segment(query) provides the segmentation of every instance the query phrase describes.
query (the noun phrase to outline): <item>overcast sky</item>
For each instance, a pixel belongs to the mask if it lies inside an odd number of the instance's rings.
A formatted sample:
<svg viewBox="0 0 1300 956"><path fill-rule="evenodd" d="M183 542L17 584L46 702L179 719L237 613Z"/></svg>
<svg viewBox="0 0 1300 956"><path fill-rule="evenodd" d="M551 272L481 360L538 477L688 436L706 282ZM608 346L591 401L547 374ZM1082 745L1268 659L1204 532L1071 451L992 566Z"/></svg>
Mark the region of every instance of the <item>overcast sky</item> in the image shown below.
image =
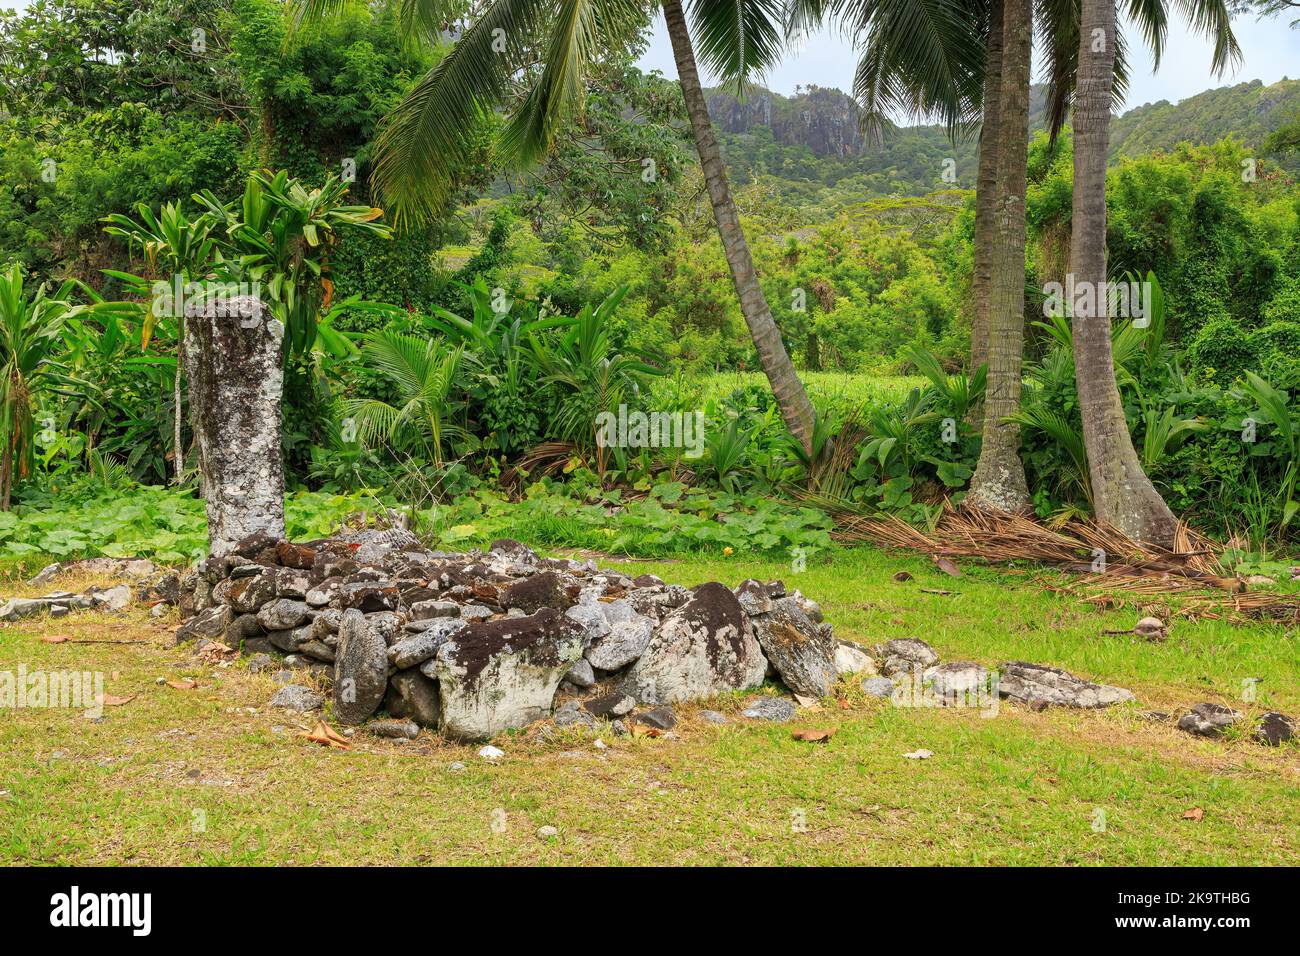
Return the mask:
<svg viewBox="0 0 1300 956"><path fill-rule="evenodd" d="M1210 46L1203 40L1190 34L1176 12L1171 12L1169 34L1164 57L1158 72L1153 72L1151 58L1136 31L1128 30L1134 63L1127 108L1164 99L1175 102L1209 88L1257 79L1270 84L1286 76L1295 78L1300 72L1300 29L1289 29L1290 16L1260 21L1250 15L1234 20L1234 28L1244 55L1244 65L1235 73L1218 78L1210 74ZM850 90L855 59L850 44L830 31L812 36L800 51L790 53L775 71L764 79L765 86L789 95L797 85L816 85ZM649 48L640 65L647 69L658 69L671 78L676 74L662 16L658 14ZM0 7L23 7L25 0L0 0Z"/></svg>
<svg viewBox="0 0 1300 956"><path fill-rule="evenodd" d="M1175 102L1209 88L1258 79L1269 85L1284 77L1300 77L1300 29L1289 29L1289 22L1300 14L1260 21L1251 15L1234 20L1234 30L1243 54L1243 67L1218 79L1210 74L1211 45L1188 32L1178 13L1171 11L1168 37L1159 70L1153 73L1151 56L1135 29L1125 29L1133 62L1127 108L1161 100ZM814 85L851 90L855 59L851 45L837 34L828 31L811 37L800 52L792 53L766 78L764 85L780 93L790 94L797 85ZM642 64L643 68L660 70L667 76L676 76L670 47L661 12L656 19L654 36Z"/></svg>

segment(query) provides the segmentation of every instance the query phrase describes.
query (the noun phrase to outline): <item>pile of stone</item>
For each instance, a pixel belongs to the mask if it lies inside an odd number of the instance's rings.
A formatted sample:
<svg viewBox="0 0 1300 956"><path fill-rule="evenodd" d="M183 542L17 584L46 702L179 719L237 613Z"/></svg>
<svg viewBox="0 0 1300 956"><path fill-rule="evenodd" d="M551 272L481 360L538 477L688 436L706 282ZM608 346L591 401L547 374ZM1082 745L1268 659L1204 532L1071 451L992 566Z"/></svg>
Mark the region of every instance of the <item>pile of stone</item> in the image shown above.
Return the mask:
<svg viewBox="0 0 1300 956"><path fill-rule="evenodd" d="M302 544L250 535L225 555L208 558L180 580L179 604L186 619L177 632L177 641L216 641L248 653L283 652L286 666L315 674L329 684L336 720L360 725L381 711L432 728L455 740L482 740L551 715L583 714L653 723L672 719L666 705L757 687L772 675L798 695L825 697L843 670L870 666L861 650L838 644L817 603L777 582L746 581L734 591L717 582L686 589L647 574L634 577L571 559L543 558L518 541L497 540L487 552L449 553L430 551L402 529L369 529ZM310 687L290 684L276 696L283 705L304 711L324 703Z"/></svg>
<svg viewBox="0 0 1300 956"><path fill-rule="evenodd" d="M65 616L74 610L89 610L94 609L112 611L124 610L131 602L133 597L131 587L125 583L107 588L91 587L82 592L54 591L42 596L26 598L18 597L5 600L0 605L0 624L27 618L47 615L55 618Z"/></svg>
<svg viewBox="0 0 1300 956"><path fill-rule="evenodd" d="M878 644L867 651L879 668L879 674L864 681L861 688L869 695L893 700L907 705L938 706L980 704L980 691L1022 704L1037 712L1052 707L1099 709L1136 700L1128 689L1091 682L1056 667L1019 661L1002 662L994 672L975 662L964 661L939 664L939 655L926 642L916 639L897 639ZM1195 705L1176 722L1177 729L1195 735L1217 739L1246 719L1240 711L1205 701ZM1258 716L1250 736L1258 743L1275 747L1296 737L1297 720L1272 710ZM1150 712L1145 716L1161 720L1172 719L1168 714Z"/></svg>
<svg viewBox="0 0 1300 956"><path fill-rule="evenodd" d="M1007 660L993 670L971 661L941 663L935 650L920 639L894 639L869 647L836 640L817 603L778 582L745 581L734 590L714 581L688 589L646 574L633 577L583 561L541 557L517 540L499 540L487 552L449 553L429 550L403 529L367 529L300 544L252 534L226 554L207 559L179 580L148 586L141 599L178 601L185 621L177 631L177 642L218 643L253 655L257 670L273 667L272 653L285 655L273 706L304 712L325 706L325 695L292 675L313 674L332 699L333 718L389 737L412 737L424 726L457 740L477 742L548 717L559 727L610 720L616 734L634 722L667 732L677 721L671 705L759 687L768 678L778 679L795 697L757 696L745 703L742 718L782 722L796 717L796 700L825 698L842 675L859 674L866 694L925 707L1008 699L1031 707L1102 708L1135 700L1127 689L1091 682L1049 665ZM1215 737L1243 718L1235 711L1204 703L1178 721L1180 730ZM1295 722L1272 712L1263 716L1255 738L1272 745L1292 737ZM705 710L702 719L723 724L727 717Z"/></svg>
<svg viewBox="0 0 1300 956"><path fill-rule="evenodd" d="M75 575L93 575L100 578L114 578L129 582L107 587L92 586L80 592L54 591L35 597L0 598L0 624L38 616L63 617L75 610L122 611L138 596L142 600L154 599L165 602L169 597L157 591L159 586L168 577L175 583L175 576L164 573L151 561L144 559L121 559L100 557L48 565L27 582L32 586L48 585L63 577ZM138 595L132 593L132 582L138 585ZM176 595L172 593L169 600L174 600Z"/></svg>
<svg viewBox="0 0 1300 956"><path fill-rule="evenodd" d="M863 682L863 690L869 695L943 706L956 702L964 704L979 700L981 696L1006 698L1038 710L1051 706L1085 709L1097 709L1135 700L1134 695L1126 689L1087 681L1058 668L1020 661L1005 661L993 672L976 662L959 661L940 664L937 652L924 641L917 639L895 639L873 646L868 652L878 664L880 675ZM924 702L917 700L917 689L926 691Z"/></svg>

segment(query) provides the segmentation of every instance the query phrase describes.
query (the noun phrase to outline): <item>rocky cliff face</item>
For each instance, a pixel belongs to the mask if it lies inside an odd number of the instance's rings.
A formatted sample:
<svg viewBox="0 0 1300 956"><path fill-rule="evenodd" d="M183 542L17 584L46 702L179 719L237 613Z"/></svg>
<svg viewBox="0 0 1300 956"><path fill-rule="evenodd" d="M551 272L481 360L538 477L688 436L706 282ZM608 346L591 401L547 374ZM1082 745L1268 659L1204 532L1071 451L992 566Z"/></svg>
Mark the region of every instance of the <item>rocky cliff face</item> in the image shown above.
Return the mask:
<svg viewBox="0 0 1300 956"><path fill-rule="evenodd" d="M724 90L710 90L707 95L709 110L715 124L727 133L746 133L759 126L770 127L776 142L785 145L802 145L819 157L845 157L861 152L864 139L859 125L858 108L850 97L838 90L813 86L789 98L756 86L743 100Z"/></svg>

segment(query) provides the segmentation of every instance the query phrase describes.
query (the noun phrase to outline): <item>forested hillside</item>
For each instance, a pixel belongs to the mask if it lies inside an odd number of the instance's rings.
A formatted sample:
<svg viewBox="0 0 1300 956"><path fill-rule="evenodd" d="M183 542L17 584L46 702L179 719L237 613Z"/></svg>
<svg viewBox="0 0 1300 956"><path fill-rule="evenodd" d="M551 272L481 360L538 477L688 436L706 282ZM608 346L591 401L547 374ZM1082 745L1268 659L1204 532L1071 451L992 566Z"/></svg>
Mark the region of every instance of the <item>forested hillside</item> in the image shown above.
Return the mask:
<svg viewBox="0 0 1300 956"><path fill-rule="evenodd" d="M842 91L811 86L788 97L757 86L740 99L728 91L711 90L708 97L710 112L724 136L724 150L741 183L757 177L772 179L786 199L822 208L878 196L918 195L954 185L973 188L977 148L973 136L954 145L940 125L900 125L878 141L862 135L856 103ZM1278 127L1300 116L1300 80L1284 79L1267 87L1257 80L1205 91L1174 105L1164 100L1130 109L1111 124L1111 159L1170 150L1181 143L1210 144L1231 135L1247 147L1260 148ZM1044 129L1045 86L1037 85L1031 89L1030 116L1035 132ZM955 160L956 181L944 178L946 158ZM1297 160L1281 164L1295 172Z"/></svg>

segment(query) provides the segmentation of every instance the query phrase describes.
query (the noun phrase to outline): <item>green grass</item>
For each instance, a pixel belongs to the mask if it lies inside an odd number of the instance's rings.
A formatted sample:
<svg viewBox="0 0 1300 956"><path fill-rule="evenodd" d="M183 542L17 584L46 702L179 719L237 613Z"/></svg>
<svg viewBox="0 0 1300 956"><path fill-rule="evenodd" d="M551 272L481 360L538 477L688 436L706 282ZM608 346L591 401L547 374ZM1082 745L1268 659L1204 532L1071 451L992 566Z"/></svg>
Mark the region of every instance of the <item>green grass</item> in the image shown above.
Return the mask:
<svg viewBox="0 0 1300 956"><path fill-rule="evenodd" d="M1295 637L1275 627L1175 622L1164 645L1100 632L1133 625L1136 612L1104 612L1045 591L1030 577L970 566L960 580L944 577L923 558L838 548L797 575L784 563L733 557L633 563L630 568L684 583L779 577L820 601L841 637L868 643L904 635L925 638L948 660L1032 659L1133 689L1140 703L1093 714L1003 705L992 719L971 711L902 709L863 696L851 681L818 712L804 712L793 725L760 725L737 717L746 694L711 702L735 719L717 728L682 706L674 739L616 739L607 730L509 734L496 742L508 755L495 766L428 733L405 745L357 734L352 751L326 751L295 735L307 723L266 708L273 684L240 664L217 670L171 644L170 629L136 608L115 619L92 614L0 627L0 668L103 670L109 694L139 696L95 722L57 710L0 712L0 860L12 863L306 864L323 863L1120 864L1284 864L1300 860L1300 747L1263 748L1244 739L1201 741L1139 714L1213 699L1252 713L1264 707L1300 713L1300 648ZM836 732L827 746L792 741L791 727L827 727ZM144 641L136 644L41 643L48 634ZM1240 700L1244 677L1263 678L1254 704ZM194 676L202 686L183 692L154 681ZM545 824L561 831L551 842L534 835ZM919 747L935 753L928 761L902 757ZM1200 823L1181 818L1192 806L1206 811ZM916 575L910 583L891 580L900 568ZM953 595L924 594L920 587L947 588Z"/></svg>
<svg viewBox="0 0 1300 956"><path fill-rule="evenodd" d="M900 401L913 388L923 387L928 381L921 377L839 372L816 372L803 371L799 374L813 402L820 408L828 405L860 407ZM703 401L725 398L735 389L756 385L768 388L766 377L761 372L730 372L702 376Z"/></svg>

